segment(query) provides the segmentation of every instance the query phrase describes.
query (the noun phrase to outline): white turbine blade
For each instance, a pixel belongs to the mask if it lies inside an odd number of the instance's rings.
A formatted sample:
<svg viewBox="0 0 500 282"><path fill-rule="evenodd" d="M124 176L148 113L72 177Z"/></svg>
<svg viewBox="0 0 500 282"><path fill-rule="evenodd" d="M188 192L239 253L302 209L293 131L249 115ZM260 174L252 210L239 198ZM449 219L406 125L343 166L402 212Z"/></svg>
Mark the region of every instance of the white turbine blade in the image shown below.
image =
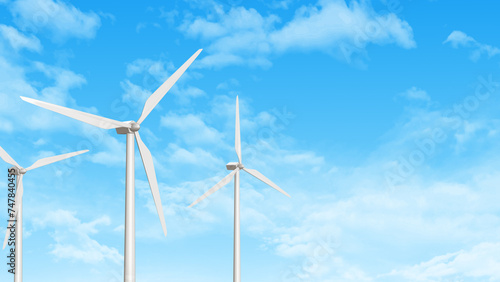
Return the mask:
<svg viewBox="0 0 500 282"><path fill-rule="evenodd" d="M277 190L283 194L289 197L291 196L283 190L278 186L262 174L259 171L252 169L243 168L243 170L260 180L273 188Z"/></svg>
<svg viewBox="0 0 500 282"><path fill-rule="evenodd" d="M160 195L152 156L149 150L143 142L140 137L138 131L134 132L142 160L147 176L148 180L156 207L165 236L167 235L167 231Z"/></svg>
<svg viewBox="0 0 500 282"><path fill-rule="evenodd" d="M6 162L12 165L18 167L16 168L20 168L20 167L10 155L1 147L0 148L0 157Z"/></svg>
<svg viewBox="0 0 500 282"><path fill-rule="evenodd" d="M23 186L22 182L23 176L21 173L18 177L19 177L18 183L18 187L16 189L16 193L14 201L14 205L13 210L14 210L13 215L13 217L11 218L9 213L9 217L10 219L16 219L17 215L17 208L16 204L20 202L22 198L23 192ZM10 228L7 228L6 234L3 245L3 248L4 250L8 242L8 239L10 235Z"/></svg>
<svg viewBox="0 0 500 282"><path fill-rule="evenodd" d="M235 148L239 161L239 163L242 163L241 150L241 146L240 127L239 109L239 105L238 96L236 98L236 117L235 136Z"/></svg>
<svg viewBox="0 0 500 282"><path fill-rule="evenodd" d="M101 128L106 129L110 129L124 127L130 128L130 124L102 117L84 112L56 105L26 97L21 96L21 99L27 102L38 106L52 111L72 118L89 124Z"/></svg>
<svg viewBox="0 0 500 282"><path fill-rule="evenodd" d="M145 104L141 115L137 122L140 125L145 119L161 100L170 89L177 81L197 57L203 49L199 49L196 53L189 58L183 65L162 84L148 99Z"/></svg>
<svg viewBox="0 0 500 282"><path fill-rule="evenodd" d="M60 155L45 158L38 160L32 165L26 169L28 171L34 169L53 163L78 155L88 152L90 150L81 150L83 151L79 151Z"/></svg>
<svg viewBox="0 0 500 282"><path fill-rule="evenodd" d="M203 200L221 188L229 183L234 175L239 169L240 168L237 168L234 170L214 186L210 189L204 194L189 206L190 207L194 206L195 205Z"/></svg>

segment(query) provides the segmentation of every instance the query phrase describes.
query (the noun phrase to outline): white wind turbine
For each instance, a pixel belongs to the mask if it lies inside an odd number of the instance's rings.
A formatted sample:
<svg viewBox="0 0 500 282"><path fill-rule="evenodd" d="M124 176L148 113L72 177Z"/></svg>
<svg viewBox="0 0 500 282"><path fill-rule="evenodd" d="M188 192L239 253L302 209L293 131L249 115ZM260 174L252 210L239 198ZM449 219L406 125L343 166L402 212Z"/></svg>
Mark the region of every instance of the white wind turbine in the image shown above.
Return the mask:
<svg viewBox="0 0 500 282"><path fill-rule="evenodd" d="M11 224L7 228L6 234L3 245L4 250L10 238L12 228L14 228L15 242L15 257L14 282L22 282L22 234L23 230L22 225L22 207L23 185L23 177L25 173L31 170L56 162L87 152L89 150L85 150L59 155L45 158L38 160L29 167L25 169L19 165L15 161L4 149L0 147L0 157L6 162L14 166L13 169L15 170L14 174L17 175L16 180L16 190L14 202L13 212L8 215L10 216L9 223L12 220L16 220L13 227Z"/></svg>
<svg viewBox="0 0 500 282"><path fill-rule="evenodd" d="M232 170L232 172L225 177L188 207L192 207L206 198L230 182L232 177L234 176L234 243L233 266L233 282L241 282L241 271L240 248L240 214L239 173L241 169L275 189L289 197L291 196L266 177L257 170L245 168L242 163L241 152L240 125L238 96L236 99L236 114L235 137L235 148L239 162L231 162L226 165L227 170Z"/></svg>
<svg viewBox="0 0 500 282"><path fill-rule="evenodd" d="M165 236L167 235L167 231L153 161L151 153L141 139L139 133L140 125L170 89L196 58L202 50L201 48L195 53L150 96L145 103L142 113L137 122L131 121L124 122L114 120L44 102L24 97L20 97L25 101L83 122L105 129L116 129L118 134L126 134L126 192L125 215L125 235L124 258L124 282L135 282L135 195L134 174L135 170L134 165L134 135L137 142L139 150L149 183L153 197Z"/></svg>

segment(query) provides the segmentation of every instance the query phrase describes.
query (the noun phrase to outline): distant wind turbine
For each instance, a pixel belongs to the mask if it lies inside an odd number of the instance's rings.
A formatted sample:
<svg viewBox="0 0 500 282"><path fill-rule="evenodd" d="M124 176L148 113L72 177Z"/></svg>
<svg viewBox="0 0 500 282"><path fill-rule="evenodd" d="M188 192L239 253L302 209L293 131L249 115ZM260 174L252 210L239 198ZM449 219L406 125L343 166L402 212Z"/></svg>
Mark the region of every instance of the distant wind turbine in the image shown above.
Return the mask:
<svg viewBox="0 0 500 282"><path fill-rule="evenodd" d="M200 202L230 182L232 177L234 176L234 244L233 267L233 282L241 282L241 271L240 248L240 213L239 174L240 170L245 171L280 192L289 197L291 196L288 194L274 183L259 172L257 170L245 168L242 162L241 153L240 125L238 96L236 99L236 115L235 138L235 148L239 162L231 162L226 165L227 170L232 170L232 172L225 177L218 183L210 189L203 195L190 205L189 208Z"/></svg>
<svg viewBox="0 0 500 282"><path fill-rule="evenodd" d="M22 207L23 185L23 177L25 173L31 170L56 162L87 152L89 150L84 150L45 158L38 160L29 167L25 169L19 165L15 161L4 149L0 147L0 157L6 162L14 166L17 184L16 189L13 211L10 215L10 220L15 219L14 230L15 228L15 263L14 282L22 282L22 234L23 230L22 225ZM11 227L8 225L3 245L4 250L11 234Z"/></svg>
<svg viewBox="0 0 500 282"><path fill-rule="evenodd" d="M141 139L139 133L140 125L196 58L203 49L199 49L196 53L189 58L181 67L160 86L146 101L141 115L137 122L132 121L122 122L71 109L25 97L20 97L25 101L83 122L105 129L116 129L118 134L126 134L126 192L125 215L124 282L135 282L136 275L135 268L135 205L134 174L135 170L134 165L134 135L137 142L139 150L149 183L156 207L165 236L167 232L155 170L151 153Z"/></svg>

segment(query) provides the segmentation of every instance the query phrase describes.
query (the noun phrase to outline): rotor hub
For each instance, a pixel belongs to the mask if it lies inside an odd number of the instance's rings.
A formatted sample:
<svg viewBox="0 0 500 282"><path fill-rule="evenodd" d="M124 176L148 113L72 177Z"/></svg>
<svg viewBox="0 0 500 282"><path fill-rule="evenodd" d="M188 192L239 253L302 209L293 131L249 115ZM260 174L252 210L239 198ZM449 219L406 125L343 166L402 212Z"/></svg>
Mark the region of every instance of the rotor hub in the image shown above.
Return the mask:
<svg viewBox="0 0 500 282"><path fill-rule="evenodd" d="M139 131L140 127L140 125L138 123L134 122L132 122L131 125L130 130L133 132L135 132Z"/></svg>
<svg viewBox="0 0 500 282"><path fill-rule="evenodd" d="M19 168L14 166L15 167L10 168L14 170L15 171L11 174L18 175L22 175L26 173L27 171L27 170L23 168Z"/></svg>
<svg viewBox="0 0 500 282"><path fill-rule="evenodd" d="M245 166L241 163L238 163L237 166L238 168L243 169L244 167Z"/></svg>

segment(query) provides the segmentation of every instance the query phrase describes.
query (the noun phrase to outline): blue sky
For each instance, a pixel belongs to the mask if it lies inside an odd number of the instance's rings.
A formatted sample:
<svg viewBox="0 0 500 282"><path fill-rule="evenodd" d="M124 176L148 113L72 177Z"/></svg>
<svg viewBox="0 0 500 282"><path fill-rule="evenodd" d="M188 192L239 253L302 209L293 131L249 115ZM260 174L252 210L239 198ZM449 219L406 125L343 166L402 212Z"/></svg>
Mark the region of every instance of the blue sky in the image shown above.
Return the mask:
<svg viewBox="0 0 500 282"><path fill-rule="evenodd" d="M31 171L24 179L24 281L122 281L123 257L125 137L101 130L22 102L21 95L121 120L138 120L146 98L200 47L204 51L141 126L142 138L153 154L169 233L165 239L138 154L136 160L137 281L232 281L232 184L193 208L186 207L227 173L225 163L236 160L234 149L234 102L239 95L244 165L260 170L291 195L291 200L247 175L241 178L242 281L500 281L500 225L499 188L500 100L500 37L495 27L500 25L497 13L500 4L489 1L466 2L377 0L371 1L238 1L154 1L117 4L99 1L2 0L0 10L0 145L25 168L41 157L87 149L91 152L68 161ZM7 178L0 179L0 202L6 202ZM0 281L12 279L4 263Z"/></svg>

